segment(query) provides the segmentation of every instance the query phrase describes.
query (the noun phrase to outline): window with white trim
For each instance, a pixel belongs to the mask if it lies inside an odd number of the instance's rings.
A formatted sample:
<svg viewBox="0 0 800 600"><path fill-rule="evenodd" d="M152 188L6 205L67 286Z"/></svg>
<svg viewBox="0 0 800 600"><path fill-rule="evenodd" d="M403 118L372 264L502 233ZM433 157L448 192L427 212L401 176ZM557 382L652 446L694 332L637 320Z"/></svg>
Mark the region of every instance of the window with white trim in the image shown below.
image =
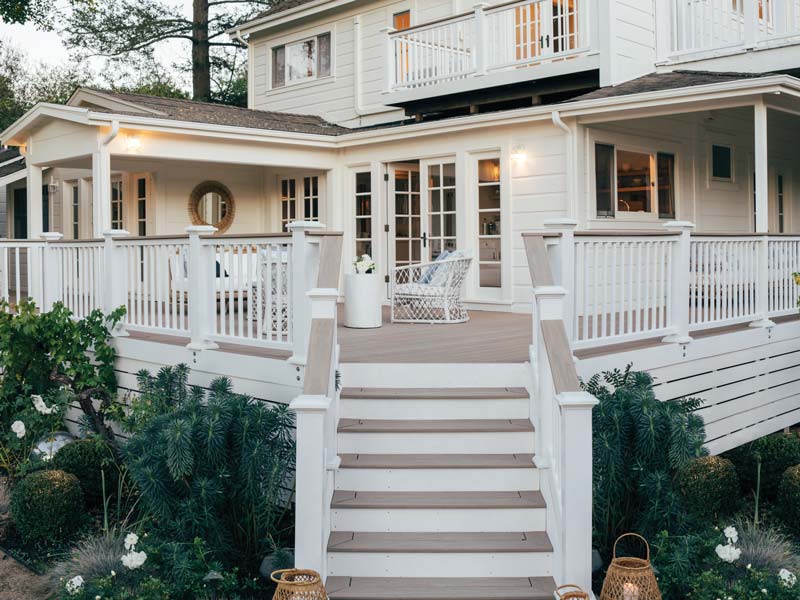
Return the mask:
<svg viewBox="0 0 800 600"><path fill-rule="evenodd" d="M303 220L308 221L319 221L319 184L317 176L311 176L303 178Z"/></svg>
<svg viewBox="0 0 800 600"><path fill-rule="evenodd" d="M281 222L283 231L288 231L288 225L292 222L296 220L296 206L297 202L296 189L296 180L292 179L280 179L281 209Z"/></svg>
<svg viewBox="0 0 800 600"><path fill-rule="evenodd" d="M778 229L778 233L785 233L785 193L784 178L783 174L778 174L776 180L776 199L777 207Z"/></svg>
<svg viewBox="0 0 800 600"><path fill-rule="evenodd" d="M116 180L111 182L111 228L120 230L124 229L123 224L123 185L121 180Z"/></svg>
<svg viewBox="0 0 800 600"><path fill-rule="evenodd" d="M80 200L79 185L76 183L71 186L72 212L72 235L73 239L80 239Z"/></svg>
<svg viewBox="0 0 800 600"><path fill-rule="evenodd" d="M479 286L483 288L500 288L502 284L501 271L501 191L500 158L478 159L477 175L478 199L478 231L479 253Z"/></svg>
<svg viewBox="0 0 800 600"><path fill-rule="evenodd" d="M272 48L272 88L278 88L291 84L331 76L331 34L327 32L306 39Z"/></svg>
<svg viewBox="0 0 800 600"><path fill-rule="evenodd" d="M717 181L730 182L734 180L733 161L733 150L731 146L719 144L712 144L711 149L711 178Z"/></svg>
<svg viewBox="0 0 800 600"><path fill-rule="evenodd" d="M146 177L140 177L136 179L136 189L137 231L139 236L147 236L147 213L148 191L148 183Z"/></svg>
<svg viewBox="0 0 800 600"><path fill-rule="evenodd" d="M372 256L372 195L371 174L369 171L355 173L355 253L357 257L366 254Z"/></svg>
<svg viewBox="0 0 800 600"><path fill-rule="evenodd" d="M456 250L456 164L451 162L432 164L428 166L428 188L429 200L428 204L429 224L429 236L430 260L434 260L444 251L452 252Z"/></svg>

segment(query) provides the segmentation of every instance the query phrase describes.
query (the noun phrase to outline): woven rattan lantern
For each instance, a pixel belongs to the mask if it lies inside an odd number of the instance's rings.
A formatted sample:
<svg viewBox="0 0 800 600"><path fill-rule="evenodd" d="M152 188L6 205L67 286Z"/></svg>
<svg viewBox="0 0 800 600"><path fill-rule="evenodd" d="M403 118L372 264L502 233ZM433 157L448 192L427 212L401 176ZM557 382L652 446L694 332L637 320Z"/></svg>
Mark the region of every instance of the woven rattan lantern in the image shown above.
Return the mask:
<svg viewBox="0 0 800 600"><path fill-rule="evenodd" d="M312 570L291 569L277 570L271 574L271 580L277 584L277 588L273 596L273 600L327 600L327 595L320 576L318 573Z"/></svg>
<svg viewBox="0 0 800 600"><path fill-rule="evenodd" d="M556 588L555 595L558 600L589 600L590 597L588 593L584 592L580 587L574 584L566 584Z"/></svg>
<svg viewBox="0 0 800 600"><path fill-rule="evenodd" d="M599 600L661 600L661 596L653 570L650 563L650 549L645 539L638 534L631 533L620 536L616 541L613 550L613 557L607 573ZM617 546L624 537L632 537L640 539L645 546L646 558L626 557L617 557Z"/></svg>

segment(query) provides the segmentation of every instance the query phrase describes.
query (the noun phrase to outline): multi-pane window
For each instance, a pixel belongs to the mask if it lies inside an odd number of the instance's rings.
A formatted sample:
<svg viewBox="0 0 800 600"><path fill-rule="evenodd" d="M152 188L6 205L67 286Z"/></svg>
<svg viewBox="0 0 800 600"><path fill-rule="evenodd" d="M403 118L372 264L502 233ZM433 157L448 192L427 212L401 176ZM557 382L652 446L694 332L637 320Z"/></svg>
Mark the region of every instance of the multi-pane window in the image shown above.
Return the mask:
<svg viewBox="0 0 800 600"><path fill-rule="evenodd" d="M331 72L331 33L325 33L304 40L272 48L272 88L282 87L288 84L329 76Z"/></svg>
<svg viewBox="0 0 800 600"><path fill-rule="evenodd" d="M778 173L776 181L776 200L777 206L778 228L779 233L785 233L785 201L784 180L784 176Z"/></svg>
<svg viewBox="0 0 800 600"><path fill-rule="evenodd" d="M675 219L675 199L674 195L675 181L675 158L673 154L665 153L658 153L656 162L657 164L658 208L659 218L670 219Z"/></svg>
<svg viewBox="0 0 800 600"><path fill-rule="evenodd" d="M304 210L303 219L307 221L319 221L319 184L317 175L303 178L303 204Z"/></svg>
<svg viewBox="0 0 800 600"><path fill-rule="evenodd" d="M428 166L428 186L429 202L428 207L429 223L430 259L434 260L444 251L454 251L456 247L456 186L455 163L443 163Z"/></svg>
<svg viewBox="0 0 800 600"><path fill-rule="evenodd" d="M80 239L80 201L79 186L76 184L71 187L72 203L72 235L73 239Z"/></svg>
<svg viewBox="0 0 800 600"><path fill-rule="evenodd" d="M281 201L281 222L283 231L288 231L288 225L292 222L296 220L296 205L297 201L296 188L296 180L292 179L283 179L280 181Z"/></svg>
<svg viewBox="0 0 800 600"><path fill-rule="evenodd" d="M355 252L357 256L365 254L372 255L372 197L371 172L360 172L355 174Z"/></svg>
<svg viewBox="0 0 800 600"><path fill-rule="evenodd" d="M111 228L120 230L123 229L123 186L122 181L118 180L111 183Z"/></svg>
<svg viewBox="0 0 800 600"><path fill-rule="evenodd" d="M479 287L496 288L501 287L501 201L500 160L496 158L478 160L478 230L479 252Z"/></svg>
<svg viewBox="0 0 800 600"><path fill-rule="evenodd" d="M423 242L421 223L420 175L418 170L410 169L395 169L394 174L395 187L394 196L395 211L394 215L395 227L395 262L397 266L413 264L421 261L421 250Z"/></svg>
<svg viewBox="0 0 800 600"><path fill-rule="evenodd" d="M137 232L139 236L147 236L147 211L148 189L147 179L143 177L136 179L136 188Z"/></svg>

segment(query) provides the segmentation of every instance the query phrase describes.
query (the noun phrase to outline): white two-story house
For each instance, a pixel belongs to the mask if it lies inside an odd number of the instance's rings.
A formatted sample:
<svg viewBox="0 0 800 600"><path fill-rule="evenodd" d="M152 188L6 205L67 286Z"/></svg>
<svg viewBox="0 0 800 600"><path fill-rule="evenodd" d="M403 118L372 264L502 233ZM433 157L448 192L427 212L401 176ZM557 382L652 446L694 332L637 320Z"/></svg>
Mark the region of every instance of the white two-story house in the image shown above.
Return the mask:
<svg viewBox="0 0 800 600"><path fill-rule="evenodd" d="M0 136L22 154L0 155L7 241L0 242L0 296L65 302L78 313L125 304L129 311L119 339L123 374L161 362L190 362L198 373L227 375L256 397L293 404L298 413L298 563L326 574L332 598L426 598L435 577L437 598L456 598L462 590L486 590L484 597L547 598L555 585L572 581L589 587L591 560L591 399L578 390L577 377L630 363L657 374L662 400L703 391L709 448L717 453L800 420L800 328L795 319L800 245L800 0L522 0L473 4L458 0L286 0L229 34L248 45L248 109L80 88L64 106L39 104ZM389 304L398 268L433 261L445 251L460 251L470 260L459 292L472 320L445 326L387 324L371 332L330 328L354 256L370 254L385 285L380 296ZM724 373L733 365L744 366L734 391ZM345 387L340 393L329 374L339 370Z"/></svg>

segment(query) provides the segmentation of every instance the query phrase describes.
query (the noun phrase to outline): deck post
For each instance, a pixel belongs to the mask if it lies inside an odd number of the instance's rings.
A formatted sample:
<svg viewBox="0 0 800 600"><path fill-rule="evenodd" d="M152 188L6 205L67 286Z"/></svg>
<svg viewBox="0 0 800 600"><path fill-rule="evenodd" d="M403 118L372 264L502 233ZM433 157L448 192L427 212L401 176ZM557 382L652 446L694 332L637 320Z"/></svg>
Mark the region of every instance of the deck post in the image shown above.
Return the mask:
<svg viewBox="0 0 800 600"><path fill-rule="evenodd" d="M385 46L386 50L385 65L385 70L384 93L389 93L398 83L397 78L398 72L396 71L397 61L395 55L395 47L394 40L391 34L397 31L394 27L385 27L380 30L381 34L385 36Z"/></svg>
<svg viewBox="0 0 800 600"><path fill-rule="evenodd" d="M210 326L211 320L216 318L215 313L216 294L208 291L216 291L216 286L214 280L214 267L216 260L214 253L214 245L202 244L201 235L210 235L217 231L216 227L205 225L190 226L185 229L189 236L188 261L188 306L190 333L191 339L187 347L192 350L204 350L218 348L217 344L208 339L212 330Z"/></svg>
<svg viewBox="0 0 800 600"><path fill-rule="evenodd" d="M46 232L41 235L45 242L42 252L42 264L41 275L43 288L42 293L42 303L41 308L43 312L48 312L52 310L53 306L60 298L62 290L63 279L62 274L59 269L58 260L55 250L50 244L60 241L63 237L63 233L53 232Z"/></svg>
<svg viewBox="0 0 800 600"><path fill-rule="evenodd" d="M743 0L744 42L746 49L751 49L755 47L757 42L759 18L758 14L759 10L758 4L758 0ZM767 10L765 6L763 10Z"/></svg>
<svg viewBox="0 0 800 600"><path fill-rule="evenodd" d="M672 221L663 225L669 230L681 233L672 248L672 269L669 293L670 321L675 332L663 338L662 342L669 343L687 344L692 341L689 331L689 315L691 308L690 288L691 258L691 232L695 227L694 223L686 221Z"/></svg>
<svg viewBox="0 0 800 600"><path fill-rule="evenodd" d="M574 341L573 308L575 304L575 282L577 274L575 272L576 267L575 260L575 231L578 225L578 221L569 217L544 220L544 227L549 230L559 232L561 236L553 261L553 271L555 278L555 283L563 287L567 293L563 307L563 317L569 341Z"/></svg>
<svg viewBox="0 0 800 600"><path fill-rule="evenodd" d="M129 236L129 232L125 230L108 229L101 232L104 239L104 287L102 293L102 304L103 310L107 315L121 306L127 306L128 292L125 280L126 267L124 254L115 243L115 238ZM126 318L117 324L112 332L113 337L124 337L128 336L125 326Z"/></svg>
<svg viewBox="0 0 800 600"><path fill-rule="evenodd" d="M475 34L473 40L473 46L472 50L473 54L474 67L476 75L485 75L487 67L487 56L488 44L486 27L485 8L489 5L485 3L478 3L473 6L475 21Z"/></svg>
<svg viewBox="0 0 800 600"><path fill-rule="evenodd" d="M27 238L32 241L40 238L43 231L43 168L39 165L32 164L30 155L26 159L26 194L27 204L26 208L27 212Z"/></svg>
<svg viewBox="0 0 800 600"><path fill-rule="evenodd" d="M775 323L768 318L769 308L769 236L765 234L759 237L757 251L757 266L755 274L755 297L756 319L750 323L750 327L759 328L767 328L774 327Z"/></svg>
<svg viewBox="0 0 800 600"><path fill-rule="evenodd" d="M677 26L676 20L673 20L670 4L670 0L656 0L655 4L656 16L655 20L656 24L656 63L662 63L667 61L671 52L671 43L673 32L673 28Z"/></svg>
<svg viewBox="0 0 800 600"><path fill-rule="evenodd" d="M292 319L293 353L289 360L292 364L304 366L307 360L311 315L311 301L307 294L312 289L316 287L319 255L319 244L311 242L305 232L323 230L326 226L320 222L302 221L289 223L288 228L292 235L292 242L290 302L292 303Z"/></svg>

